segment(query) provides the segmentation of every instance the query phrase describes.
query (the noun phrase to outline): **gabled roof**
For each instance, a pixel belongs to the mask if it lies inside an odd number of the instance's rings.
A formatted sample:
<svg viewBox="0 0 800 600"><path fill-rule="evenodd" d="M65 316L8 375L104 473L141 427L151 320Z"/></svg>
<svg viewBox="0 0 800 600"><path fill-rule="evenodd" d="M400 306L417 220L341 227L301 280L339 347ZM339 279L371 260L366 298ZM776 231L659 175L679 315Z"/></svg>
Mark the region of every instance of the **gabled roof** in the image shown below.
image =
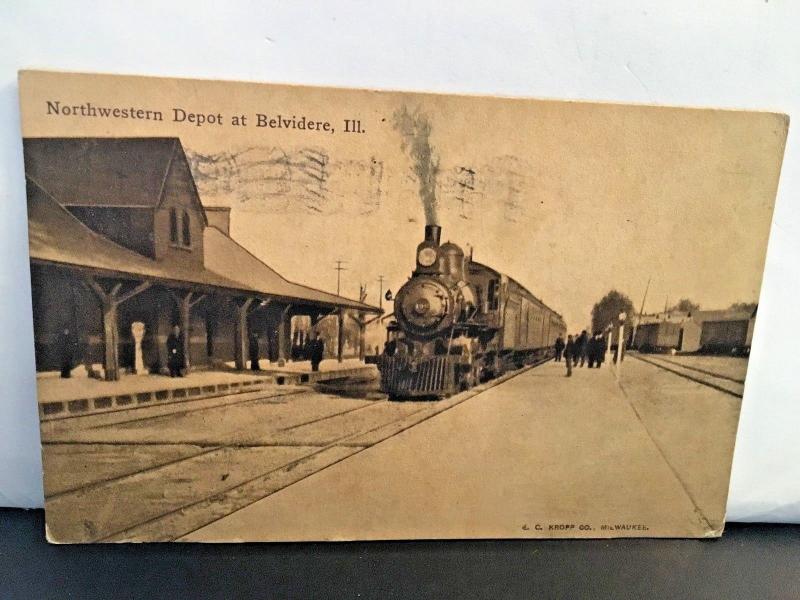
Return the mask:
<svg viewBox="0 0 800 600"><path fill-rule="evenodd" d="M81 206L127 208L155 208L160 204L165 181L175 161L182 161L189 177L193 180L181 143L177 138L26 138L24 142L25 164L28 187L30 255L32 260L69 265L137 278L151 278L181 284L197 284L256 294L263 297L277 297L293 303L318 304L333 308L343 307L376 313L381 311L376 307L288 281L214 226L204 229L204 266L185 265L167 260L156 261L129 250L91 230L64 207ZM194 189L195 199L205 218L205 212Z"/></svg>
<svg viewBox="0 0 800 600"><path fill-rule="evenodd" d="M302 301L313 304L322 304L334 307L342 306L367 312L380 313L379 309L373 306L289 281L260 260L230 237L215 227L206 227L204 231L204 263L209 270L233 278L249 289L253 289L269 296L277 296L287 300Z"/></svg>
<svg viewBox="0 0 800 600"><path fill-rule="evenodd" d="M23 143L26 174L34 180L45 184L49 193L63 206L154 208L160 204L163 186L173 159L186 160L178 138L24 138Z"/></svg>

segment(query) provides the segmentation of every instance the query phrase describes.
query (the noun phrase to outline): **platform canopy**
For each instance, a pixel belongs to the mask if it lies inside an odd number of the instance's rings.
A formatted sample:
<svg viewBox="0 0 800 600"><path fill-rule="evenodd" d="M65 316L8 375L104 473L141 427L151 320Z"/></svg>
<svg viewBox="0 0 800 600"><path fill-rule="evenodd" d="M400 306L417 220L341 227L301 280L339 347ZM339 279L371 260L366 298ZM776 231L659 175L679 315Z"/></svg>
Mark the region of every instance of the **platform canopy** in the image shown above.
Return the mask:
<svg viewBox="0 0 800 600"><path fill-rule="evenodd" d="M281 300L326 306L332 308L340 307L364 312L379 313L380 309L370 305L289 281L256 257L252 253L215 227L206 227L204 231L204 262L207 269L214 273L234 278L241 285L249 289Z"/></svg>
<svg viewBox="0 0 800 600"><path fill-rule="evenodd" d="M37 182L28 178L28 188L30 259L35 262L66 266L102 275L141 280L154 280L180 288L199 287L284 301L289 303L312 304L329 309L342 308L378 314L381 309L364 303L291 282L269 267L232 239L214 227L205 227L204 235L206 264L201 267L169 261L153 260L121 246L94 231L74 216Z"/></svg>

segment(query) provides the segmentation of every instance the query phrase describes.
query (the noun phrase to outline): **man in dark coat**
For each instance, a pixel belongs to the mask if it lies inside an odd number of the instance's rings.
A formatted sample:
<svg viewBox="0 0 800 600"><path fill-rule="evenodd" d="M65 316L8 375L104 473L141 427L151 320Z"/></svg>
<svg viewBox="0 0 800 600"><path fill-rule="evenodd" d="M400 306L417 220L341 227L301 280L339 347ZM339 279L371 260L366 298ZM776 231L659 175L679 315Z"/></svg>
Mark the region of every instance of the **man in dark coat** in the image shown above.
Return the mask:
<svg viewBox="0 0 800 600"><path fill-rule="evenodd" d="M575 360L576 345L572 335L568 335L568 336L564 351L564 355L567 371L566 376L569 377L572 375L572 365L574 358Z"/></svg>
<svg viewBox="0 0 800 600"><path fill-rule="evenodd" d="M78 340L76 335L68 328L64 328L60 335L59 344L61 363L61 378L70 378L72 370L75 364L75 360L78 348Z"/></svg>
<svg viewBox="0 0 800 600"><path fill-rule="evenodd" d="M257 371L260 369L259 362L259 340L258 333L251 330L249 340L249 356L251 363L251 371Z"/></svg>
<svg viewBox="0 0 800 600"><path fill-rule="evenodd" d="M602 355L600 334L595 332L588 342L587 349L588 368L600 367L601 359Z"/></svg>
<svg viewBox="0 0 800 600"><path fill-rule="evenodd" d="M575 362L580 361L580 366L583 367L587 357L588 344L589 338L586 330L583 330L579 336L576 341L576 351Z"/></svg>
<svg viewBox="0 0 800 600"><path fill-rule="evenodd" d="M185 358L183 340L183 335L179 326L175 325L172 330L167 339L168 365L170 377L183 377L182 371L185 365Z"/></svg>
<svg viewBox="0 0 800 600"><path fill-rule="evenodd" d="M554 347L555 353L555 361L560 362L562 357L562 353L564 349L565 345L563 337L560 334L555 341Z"/></svg>
<svg viewBox="0 0 800 600"><path fill-rule="evenodd" d="M595 361L595 351L596 344L594 335L587 338L586 353L586 359L588 363L588 368L593 368Z"/></svg>
<svg viewBox="0 0 800 600"><path fill-rule="evenodd" d="M309 346L310 359L312 367L312 371L319 371L319 367L324 355L324 342L315 331L312 336Z"/></svg>
<svg viewBox="0 0 800 600"><path fill-rule="evenodd" d="M596 364L597 368L600 368L604 362L607 349L605 337L602 332L598 332L596 338Z"/></svg>

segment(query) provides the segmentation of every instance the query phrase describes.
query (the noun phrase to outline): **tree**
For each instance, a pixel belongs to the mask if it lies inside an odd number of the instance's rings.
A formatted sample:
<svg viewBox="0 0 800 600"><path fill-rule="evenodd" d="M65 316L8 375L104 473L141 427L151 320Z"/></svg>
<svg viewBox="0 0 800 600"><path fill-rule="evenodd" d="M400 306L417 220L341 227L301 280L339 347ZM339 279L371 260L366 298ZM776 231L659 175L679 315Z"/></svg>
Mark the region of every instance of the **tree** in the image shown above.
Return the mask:
<svg viewBox="0 0 800 600"><path fill-rule="evenodd" d="M737 302L730 305L730 310L734 311L747 312L752 313L757 307L757 303L753 302Z"/></svg>
<svg viewBox="0 0 800 600"><path fill-rule="evenodd" d="M337 355L338 335L338 323L336 315L330 315L320 320L316 326L316 331L324 343L326 357L334 357ZM358 350L359 345L360 333L357 323L345 314L344 327L345 353L348 348Z"/></svg>
<svg viewBox="0 0 800 600"><path fill-rule="evenodd" d="M623 312L627 314L626 325L626 329L630 328L634 313L633 303L628 296L615 290L611 290L598 302L592 307L592 328L594 332L606 330L610 324L616 327L619 325L618 315Z"/></svg>
<svg viewBox="0 0 800 600"><path fill-rule="evenodd" d="M680 301L669 309L669 312L683 312L692 313L700 309L700 305L691 301L690 299L686 298L682 298Z"/></svg>

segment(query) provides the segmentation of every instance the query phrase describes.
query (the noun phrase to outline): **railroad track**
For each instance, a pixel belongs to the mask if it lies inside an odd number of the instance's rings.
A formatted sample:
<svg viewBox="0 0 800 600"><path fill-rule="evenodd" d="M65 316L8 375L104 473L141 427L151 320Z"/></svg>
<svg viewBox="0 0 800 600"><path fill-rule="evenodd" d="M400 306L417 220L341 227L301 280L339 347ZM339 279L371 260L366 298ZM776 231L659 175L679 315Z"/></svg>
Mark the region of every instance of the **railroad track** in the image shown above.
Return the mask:
<svg viewBox="0 0 800 600"><path fill-rule="evenodd" d="M727 380L744 385L745 381L744 378L735 377L719 373L699 367L686 364L685 363L670 359L663 356L658 356L657 359L670 364L715 377L715 378Z"/></svg>
<svg viewBox="0 0 800 600"><path fill-rule="evenodd" d="M544 359L441 401L415 403L418 409L388 420L381 420L378 425L341 436L288 463L226 488L213 490L210 494L122 528L102 531L84 541L121 541L127 539L145 539L174 540L189 534L215 521L241 509L338 462L386 440L489 389L548 361ZM47 496L48 502L69 502L73 497L77 502L81 495L142 478L159 470L185 464L189 467L192 461L215 454L223 455L227 450L248 446L254 437L263 437L263 433L247 436L247 428L237 432L244 435L234 443L207 446L195 453L172 460L83 485L74 489L65 490ZM370 408L394 404L385 399L365 405L340 411L277 430L276 433L282 433ZM320 459L323 454L336 448L344 455L329 461ZM224 514L214 513L225 502L232 504ZM198 409L203 410L224 409L231 404L222 404ZM319 459L318 469L314 461Z"/></svg>
<svg viewBox="0 0 800 600"><path fill-rule="evenodd" d="M342 436L322 446L315 447L313 451L289 462L225 489L215 491L210 495L180 506L135 524L104 534L89 541L105 542L125 540L128 535L135 535L144 527L203 504L217 502L226 495L230 495L264 478L277 473L292 471L303 463L313 459L327 450L346 443L349 440L356 439L374 431L404 420L428 409L421 408L418 410L387 422L382 422L376 427ZM111 486L127 480L138 478L161 469L184 463L188 465L199 458L214 454L222 454L227 450L247 445L246 441L207 447L196 453L162 464L154 465L123 475L90 484L77 489L49 496L48 500L67 497L71 494L81 494L87 491ZM343 415L375 406L375 403L356 408L339 411L321 418L298 424L297 427L319 423L323 421L337 418ZM272 490L265 494L259 494L254 498L248 498L246 503L235 507L237 511L316 472L316 470L292 480L282 487ZM213 522L216 518L204 519L187 530L183 530L178 534L168 535L166 539L173 540L190 533ZM355 446L342 460L374 445ZM385 404L389 401L381 401L376 404Z"/></svg>
<svg viewBox="0 0 800 600"><path fill-rule="evenodd" d="M242 394L243 398L194 407L174 407L174 410L156 414L117 420L90 426L88 429L97 429L142 422L186 416L200 412L249 404L285 402L287 397L307 392L307 390L291 390L272 393L262 390L255 392ZM166 406L173 408L172 404Z"/></svg>
<svg viewBox="0 0 800 600"><path fill-rule="evenodd" d="M52 494L45 495L47 500L51 500L79 492L88 491L99 488L172 465L192 460L205 455L221 451L229 448L253 446L252 443L238 441L230 444L211 444L203 445L185 442L181 445L199 445L202 449L192 454L173 460L154 464L144 468L118 474L112 477L95 481L73 488L64 489ZM131 423L161 418L172 418L178 416L184 416L208 410L225 409L245 404L274 401L276 395L272 395L218 404L140 418L89 427L91 429L106 427L110 428L119 425L127 425ZM370 404L337 412L333 414L276 430L282 432L341 416L353 412L374 406ZM53 445L109 445L109 442L69 442L56 440L52 441L42 441L42 446ZM128 446L147 445L166 445L170 443L158 441L145 443L137 442L124 443ZM306 389L280 393L279 397L291 396L306 392ZM239 433L244 433L247 429L241 429L231 435L235 436Z"/></svg>
<svg viewBox="0 0 800 600"><path fill-rule="evenodd" d="M630 353L628 356L657 367L673 374L724 393L741 399L743 397L744 381L740 379L697 367L687 365L654 355L644 356L640 354Z"/></svg>

